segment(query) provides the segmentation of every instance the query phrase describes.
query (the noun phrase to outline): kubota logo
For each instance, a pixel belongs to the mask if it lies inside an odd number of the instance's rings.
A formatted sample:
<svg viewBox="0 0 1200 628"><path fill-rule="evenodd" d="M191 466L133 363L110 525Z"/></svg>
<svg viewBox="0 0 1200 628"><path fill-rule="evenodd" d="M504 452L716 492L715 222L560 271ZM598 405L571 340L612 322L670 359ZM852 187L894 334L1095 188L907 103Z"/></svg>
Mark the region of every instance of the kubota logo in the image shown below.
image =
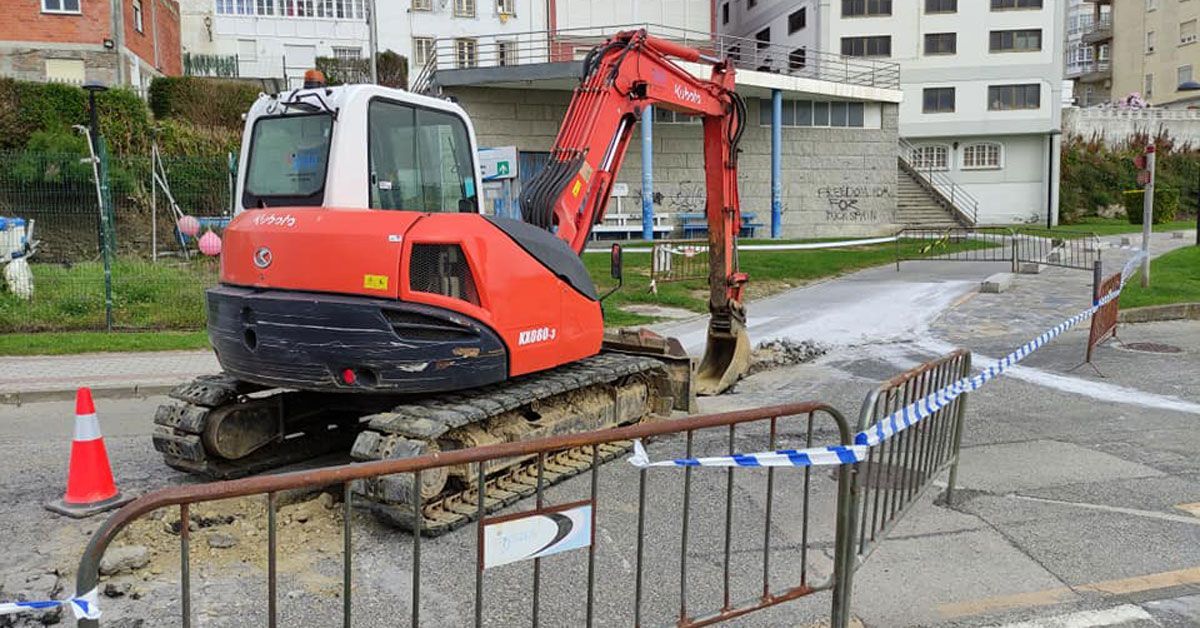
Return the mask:
<svg viewBox="0 0 1200 628"><path fill-rule="evenodd" d="M680 84L675 84L674 91L675 95L682 100L695 104L699 104L701 101L701 96L697 91L691 90Z"/></svg>
<svg viewBox="0 0 1200 628"><path fill-rule="evenodd" d="M272 263L272 254L269 248L265 247L261 247L253 254L253 262L255 266L261 269L266 269Z"/></svg>

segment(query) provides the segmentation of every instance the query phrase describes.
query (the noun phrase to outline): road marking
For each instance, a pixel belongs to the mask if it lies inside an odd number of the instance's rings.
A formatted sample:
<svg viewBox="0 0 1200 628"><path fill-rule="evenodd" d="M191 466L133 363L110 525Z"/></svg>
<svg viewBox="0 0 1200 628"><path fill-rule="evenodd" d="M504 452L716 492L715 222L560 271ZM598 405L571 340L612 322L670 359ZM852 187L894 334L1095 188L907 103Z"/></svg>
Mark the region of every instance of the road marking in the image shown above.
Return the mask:
<svg viewBox="0 0 1200 628"><path fill-rule="evenodd" d="M1176 504L1175 508L1188 513L1195 517L1200 518L1200 502L1193 503Z"/></svg>
<svg viewBox="0 0 1200 628"><path fill-rule="evenodd" d="M1103 610L1083 611L1039 619L1028 622L1008 623L996 628L1086 628L1096 626L1112 626L1132 621L1145 620L1153 621L1153 617L1148 612L1136 605L1128 604Z"/></svg>
<svg viewBox="0 0 1200 628"><path fill-rule="evenodd" d="M1200 525L1200 518L1153 511L1098 504L1068 501L1037 497L1014 494L1005 494L1007 498L1059 505L1070 506L1081 508L1142 517L1192 525ZM1196 513L1200 513L1200 504L1185 504L1184 506L1191 506L1198 507ZM1175 507L1183 509L1180 505Z"/></svg>
<svg viewBox="0 0 1200 628"><path fill-rule="evenodd" d="M1077 593L1090 592L1111 595L1123 595L1183 585L1200 583L1200 566L1187 569L1163 572L1115 580L1105 581L1071 587L1061 587L1037 591L985 598L939 605L936 610L945 618L954 618L982 614L1001 610L1052 605L1068 601Z"/></svg>

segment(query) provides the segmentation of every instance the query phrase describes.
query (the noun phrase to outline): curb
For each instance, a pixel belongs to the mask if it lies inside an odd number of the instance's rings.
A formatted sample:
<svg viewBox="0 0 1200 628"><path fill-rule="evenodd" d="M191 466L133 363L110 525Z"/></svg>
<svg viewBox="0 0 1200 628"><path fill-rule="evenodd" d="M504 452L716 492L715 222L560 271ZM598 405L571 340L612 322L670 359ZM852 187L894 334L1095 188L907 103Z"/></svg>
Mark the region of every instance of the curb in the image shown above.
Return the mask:
<svg viewBox="0 0 1200 628"><path fill-rule="evenodd" d="M124 386L92 388L93 397L97 398L118 399L122 398L145 397L169 392L180 384L163 384L143 385L136 384L129 386ZM51 390L39 390L24 392L19 391L15 392L0 393L0 405L13 405L20 406L25 403L69 400L74 399L77 389L73 387L69 389Z"/></svg>
<svg viewBox="0 0 1200 628"><path fill-rule="evenodd" d="M1137 323L1176 320L1200 320L1200 303L1181 303L1165 305L1150 306L1121 310L1118 316L1118 323Z"/></svg>

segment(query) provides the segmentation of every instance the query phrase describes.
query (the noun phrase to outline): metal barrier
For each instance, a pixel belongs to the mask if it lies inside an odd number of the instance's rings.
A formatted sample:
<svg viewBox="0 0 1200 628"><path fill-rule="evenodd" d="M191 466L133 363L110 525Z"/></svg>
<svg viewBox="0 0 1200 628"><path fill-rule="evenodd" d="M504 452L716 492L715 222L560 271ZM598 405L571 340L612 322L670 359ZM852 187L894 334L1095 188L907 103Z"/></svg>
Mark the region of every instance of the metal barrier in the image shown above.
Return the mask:
<svg viewBox="0 0 1200 628"><path fill-rule="evenodd" d="M1011 229L1000 227L958 227L954 228L905 228L897 232L895 244L897 272L901 261L922 261L927 260L977 262L1012 262L1014 272L1016 268L1013 246L1014 233Z"/></svg>
<svg viewBox="0 0 1200 628"><path fill-rule="evenodd" d="M1094 348L1110 338L1117 338L1116 332L1119 314L1119 299L1113 299L1098 309L1092 316L1084 363L1091 365ZM1095 289L1093 298L1096 299L1117 289L1121 285L1122 273L1116 273L1098 282ZM1100 273L1099 266L1097 265L1097 277Z"/></svg>
<svg viewBox="0 0 1200 628"><path fill-rule="evenodd" d="M651 284L652 290L659 283L692 280L702 280L707 278L709 271L709 244L707 240L663 240L654 242L651 251L652 258L651 271Z"/></svg>
<svg viewBox="0 0 1200 628"><path fill-rule="evenodd" d="M924 421L871 449L866 460L855 465L850 484L850 499L839 508L839 535L850 542L840 545L839 566L834 570L841 582L835 589L833 626L843 628L848 625L853 574L883 541L903 517L933 485L934 481L944 470L950 469L945 501L952 503L958 465L967 394L963 394ZM860 412L858 429L863 432L891 414L969 375L971 371L971 357L969 352L959 349L943 357L923 364L889 380L867 395Z"/></svg>
<svg viewBox="0 0 1200 628"><path fill-rule="evenodd" d="M1010 262L1014 273L1021 263L1034 263L1090 271L1101 258L1100 237L1093 233L1060 231L1022 227L1018 229L1003 227L963 227L959 228L905 228L896 233L896 264L899 271L901 261L925 261ZM917 248L908 246L916 242Z"/></svg>
<svg viewBox="0 0 1200 628"><path fill-rule="evenodd" d="M516 457L527 458L537 471L536 509L515 516L558 513L569 507L589 508L593 538L600 504L614 504L614 517L636 513L636 537L620 539L634 545L631 621L636 625L660 621L646 614L646 564L656 569L665 562L658 555L678 545L678 613L671 612L672 625L702 626L737 617L836 586L836 571L818 583L808 567L809 549L820 541L810 534L810 514L822 512L809 503L811 495L836 495L838 513L845 513L850 502L850 466L840 466L833 477L838 490L809 492L813 485L831 481L827 474L811 474L807 467L785 491L775 491L775 468L761 474L738 475L740 487L761 479L764 498L763 513L752 518L734 507L735 468L725 471L722 542L720 560L690 562L689 557L706 550L690 545L691 535L710 537L715 528L692 525L693 510L705 517L721 503L708 494L694 496L691 467L683 471L679 528L647 519L648 470L639 471L635 510L631 511L632 499L619 496L633 488L634 482L609 482L604 486L616 495L600 501L600 462L618 454L631 439L680 435L686 457L715 444L724 455L746 446L748 440L762 440L768 448L812 446L816 430L835 431L840 444L849 445L852 437L848 423L835 409L817 401L656 422L530 441L450 451L408 459L380 461L207 484L170 487L142 496L116 512L95 532L78 566L76 591L89 592L98 587L100 562L111 542L135 520L155 510L172 506L179 507L180 609L183 627L191 626L191 565L189 559L189 509L193 504L263 494L268 508L267 624L277 626L277 565L276 500L281 491L341 485L344 500L342 522L342 625L351 626L353 586L351 483L384 475L412 474L414 514L421 512L421 473L458 465L470 465L476 476L474 495L478 507L470 516L476 523L474 625L482 626L485 613L485 530L515 515L485 519L485 502L505 499L499 478L485 475L486 462ZM590 467L589 498L556 506L547 506L543 476L554 472L557 456L584 457ZM736 542L738 570L745 568L747 539L761 539L761 579L754 575L750 597L739 602L730 583ZM599 576L594 542L587 545L586 591L567 592L570 598L584 602L586 619L571 623L595 623L595 584ZM412 536L411 593L411 625L420 625L422 568L420 524ZM720 586L705 582L710 609L694 611L689 593L690 570L720 578ZM532 606L532 624L538 625L542 578L540 558L535 558L527 599ZM773 568L772 554L786 544L792 553L796 536L800 539L799 555ZM848 542L840 518L833 535L836 556ZM654 503L677 497L664 495L669 484L656 481ZM789 538L773 543L772 536L780 526L795 530ZM646 538L664 529L679 540ZM832 419L832 427L814 425L819 414ZM627 569L603 575L611 586ZM524 586L517 578L505 578L500 586ZM79 626L97 626L96 620L81 620ZM932 383L919 374L908 379ZM787 520L773 516L777 507ZM549 583L560 588L570 581ZM627 466L615 470L632 473Z"/></svg>

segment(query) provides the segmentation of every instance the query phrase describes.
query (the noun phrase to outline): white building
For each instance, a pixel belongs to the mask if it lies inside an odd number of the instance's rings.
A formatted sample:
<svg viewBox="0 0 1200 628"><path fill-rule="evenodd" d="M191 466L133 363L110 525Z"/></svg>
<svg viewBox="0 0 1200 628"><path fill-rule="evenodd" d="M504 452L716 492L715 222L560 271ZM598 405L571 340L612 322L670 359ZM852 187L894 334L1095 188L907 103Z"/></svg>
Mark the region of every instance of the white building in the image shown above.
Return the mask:
<svg viewBox="0 0 1200 628"><path fill-rule="evenodd" d="M785 46L811 46L845 55L882 58L900 63L903 94L899 117L901 137L912 145L910 163L923 170L932 170L952 179L977 199L979 224L1046 220L1048 211L1056 220L1061 111L1066 3L1054 0L772 0L720 0L721 32ZM786 19L799 8L807 8L806 27L791 32ZM726 6L731 16L724 25Z"/></svg>
<svg viewBox="0 0 1200 628"><path fill-rule="evenodd" d="M181 42L187 71L189 58L204 57L236 58L237 74L242 77L271 78L287 77L290 83L300 80L305 70L313 67L316 56L329 56L345 58L362 58L367 50L369 37L366 15L369 0L181 0Z"/></svg>

